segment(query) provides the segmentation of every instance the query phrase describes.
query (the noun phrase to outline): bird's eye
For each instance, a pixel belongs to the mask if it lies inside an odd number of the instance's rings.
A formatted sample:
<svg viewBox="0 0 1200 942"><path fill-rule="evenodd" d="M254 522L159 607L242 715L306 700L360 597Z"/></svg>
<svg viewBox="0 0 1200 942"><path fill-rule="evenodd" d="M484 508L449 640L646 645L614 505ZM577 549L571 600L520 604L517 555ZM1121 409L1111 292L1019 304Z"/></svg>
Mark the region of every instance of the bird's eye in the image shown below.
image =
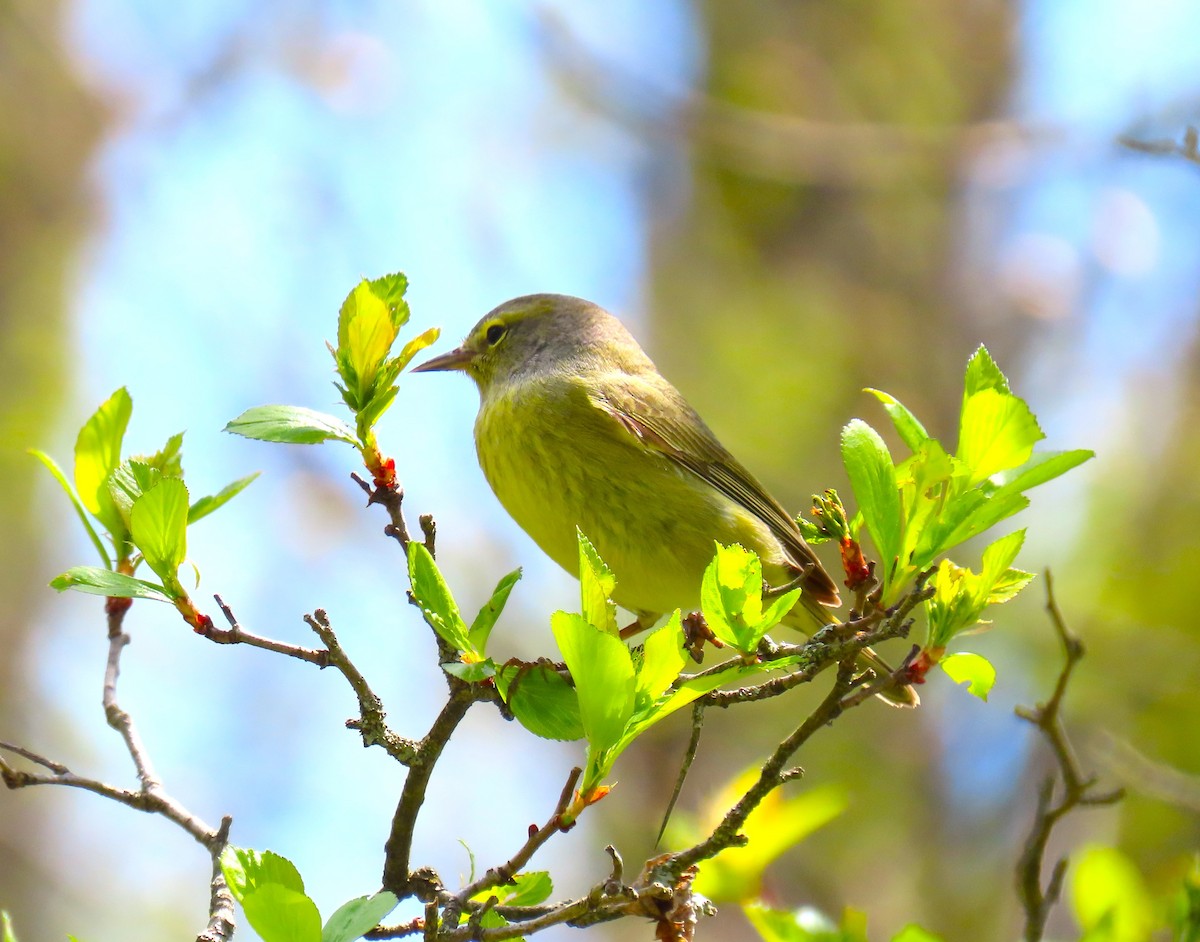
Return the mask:
<svg viewBox="0 0 1200 942"><path fill-rule="evenodd" d="M500 341L507 331L507 327L501 323L496 323L489 326L485 333L485 340L489 346L494 346Z"/></svg>

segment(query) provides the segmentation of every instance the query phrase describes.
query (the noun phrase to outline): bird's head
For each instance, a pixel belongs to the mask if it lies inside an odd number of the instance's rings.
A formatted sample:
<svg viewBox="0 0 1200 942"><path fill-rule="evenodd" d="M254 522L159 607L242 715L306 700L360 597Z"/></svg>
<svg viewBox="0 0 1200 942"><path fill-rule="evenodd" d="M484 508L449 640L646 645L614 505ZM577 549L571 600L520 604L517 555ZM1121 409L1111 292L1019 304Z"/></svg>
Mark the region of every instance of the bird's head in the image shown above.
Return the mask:
<svg viewBox="0 0 1200 942"><path fill-rule="evenodd" d="M496 307L476 324L458 348L429 360L414 368L414 372L433 371L459 371L468 373L483 393L494 386L560 372L578 373L600 365L623 369L641 368L648 360L636 342L620 322L601 307L582 299L565 295L535 294L512 299Z"/></svg>

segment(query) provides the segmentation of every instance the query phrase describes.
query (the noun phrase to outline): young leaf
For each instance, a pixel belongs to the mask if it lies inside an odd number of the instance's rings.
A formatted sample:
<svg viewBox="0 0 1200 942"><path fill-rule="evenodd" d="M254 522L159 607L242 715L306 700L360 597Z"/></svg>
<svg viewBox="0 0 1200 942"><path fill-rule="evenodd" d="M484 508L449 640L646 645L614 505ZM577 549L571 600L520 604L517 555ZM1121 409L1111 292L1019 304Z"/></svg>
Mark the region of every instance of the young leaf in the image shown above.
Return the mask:
<svg viewBox="0 0 1200 942"><path fill-rule="evenodd" d="M408 341L394 360L397 366L398 371L403 369L416 355L437 341L441 333L440 328L434 327L428 329L412 339Z"/></svg>
<svg viewBox="0 0 1200 942"><path fill-rule="evenodd" d="M293 863L286 858L271 851L259 851L229 845L223 853L220 861L223 873L233 895L240 903L245 894L268 884L277 884L300 893L304 892L303 880Z"/></svg>
<svg viewBox="0 0 1200 942"><path fill-rule="evenodd" d="M233 482L214 495L204 497L197 500L189 507L188 516L188 523L192 524L215 511L229 501L247 487L259 476L261 472L255 472Z"/></svg>
<svg viewBox="0 0 1200 942"><path fill-rule="evenodd" d="M397 905L397 897L389 891L381 891L371 896L362 896L347 902L337 909L325 924L321 936L321 942L353 942L380 923Z"/></svg>
<svg viewBox="0 0 1200 942"><path fill-rule="evenodd" d="M505 887L507 894L503 901L506 906L532 906L539 905L547 900L553 891L553 885L549 872L545 871L528 871L514 876L512 887Z"/></svg>
<svg viewBox="0 0 1200 942"><path fill-rule="evenodd" d="M1095 456L1094 451L1082 449L1060 452L1043 452L1034 454L1029 460L1020 466L997 473L991 477L991 481L1002 489L1021 492L1054 479Z"/></svg>
<svg viewBox="0 0 1200 942"><path fill-rule="evenodd" d="M468 635L469 641L473 650L481 654L485 652L490 633L503 609L513 588L522 575L522 570L518 568L505 576L499 581L487 603L482 607L471 624Z"/></svg>
<svg viewBox="0 0 1200 942"><path fill-rule="evenodd" d="M477 683L492 677L496 675L496 664L489 658L481 661L458 661L441 664L442 669L448 674L468 683Z"/></svg>
<svg viewBox="0 0 1200 942"><path fill-rule="evenodd" d="M535 735L549 740L572 741L584 738L578 695L574 688L556 671L546 665L535 664L518 667L509 665L502 667L496 676L497 687L512 713L525 728Z"/></svg>
<svg viewBox="0 0 1200 942"><path fill-rule="evenodd" d="M143 493L134 503L130 515L130 534L134 543L142 553L149 567L168 585L176 581L178 568L186 556L186 532L189 502L187 488L180 478L165 478Z"/></svg>
<svg viewBox="0 0 1200 942"><path fill-rule="evenodd" d="M737 545L727 547L717 543L714 559L706 569L701 586L701 607L711 629L718 638L745 654L753 653L766 629L759 630L762 614L762 584L761 563L756 554Z"/></svg>
<svg viewBox="0 0 1200 942"><path fill-rule="evenodd" d="M64 490L72 504L93 545L107 568L113 569L113 562L103 542L92 525L85 508L75 490L55 461L47 454L37 449L28 449L28 453L38 459L47 469Z"/></svg>
<svg viewBox="0 0 1200 942"><path fill-rule="evenodd" d="M467 627L453 598L432 556L423 544L414 540L408 544L408 567L412 592L427 622L448 645L458 652L472 651Z"/></svg>
<svg viewBox="0 0 1200 942"><path fill-rule="evenodd" d="M967 683L969 693L986 702L996 679L995 669L988 660L977 654L958 652L943 658L939 662L941 667L956 684Z"/></svg>
<svg viewBox="0 0 1200 942"><path fill-rule="evenodd" d="M976 350L968 362L964 380L964 401L982 390L994 390L1005 395L1010 392L1008 381L993 359L985 346L981 345Z"/></svg>
<svg viewBox="0 0 1200 942"><path fill-rule="evenodd" d="M50 582L50 586L58 591L74 589L87 593L110 597L141 598L169 602L173 600L165 587L107 569L94 567L80 566L71 569L63 573Z"/></svg>
<svg viewBox="0 0 1200 942"><path fill-rule="evenodd" d="M251 439L290 444L316 444L332 440L343 441L353 445L358 444L354 430L335 417L302 407L277 405L251 407L226 425L224 430Z"/></svg>
<svg viewBox="0 0 1200 942"><path fill-rule="evenodd" d="M929 437L924 427L910 410L887 392L868 387L865 391L874 395L883 405L901 437L910 450L916 452Z"/></svg>
<svg viewBox="0 0 1200 942"><path fill-rule="evenodd" d="M844 428L842 434L842 450L843 462L867 527L882 558L885 582L889 581L893 566L901 550L901 510L894 464L885 444L876 431L864 422L855 418Z"/></svg>
<svg viewBox="0 0 1200 942"><path fill-rule="evenodd" d="M1036 442L1045 437L1027 404L1020 397L985 388L967 398L962 407L957 457L970 469L969 485L976 485L997 473L1019 467L1029 460Z"/></svg>
<svg viewBox="0 0 1200 942"><path fill-rule="evenodd" d="M108 491L114 505L124 523L124 528L128 529L133 503L144 493L160 481L164 476L161 470L138 458L129 458L124 461L113 471L108 480Z"/></svg>
<svg viewBox="0 0 1200 942"><path fill-rule="evenodd" d="M641 665L637 672L635 694L635 710L646 709L663 694L679 675L687 663L687 654L685 650L680 611L676 610L666 624L652 633L645 641L642 647Z"/></svg>
<svg viewBox="0 0 1200 942"><path fill-rule="evenodd" d="M1115 942L1131 942L1151 939L1154 927L1154 902L1144 880L1133 862L1116 848L1092 846L1087 848L1074 859L1070 868L1070 897L1076 920L1085 932L1085 938L1091 938L1090 933L1101 929L1094 937Z"/></svg>
<svg viewBox="0 0 1200 942"><path fill-rule="evenodd" d="M115 512L107 487L108 478L120 461L121 446L132 412L132 401L126 389L122 387L114 392L87 421L79 432L75 447L75 487L83 504L115 538L124 534L124 525Z"/></svg>
<svg viewBox="0 0 1200 942"><path fill-rule="evenodd" d="M322 936L320 914L314 902L305 894L275 883L269 883L245 894L241 902L247 921L264 942L321 942Z"/></svg>
<svg viewBox="0 0 1200 942"><path fill-rule="evenodd" d="M614 635L618 633L615 604L610 600L616 585L615 576L583 532L576 527L579 552L579 574L581 587L582 615L587 622Z"/></svg>
<svg viewBox="0 0 1200 942"><path fill-rule="evenodd" d="M633 711L635 691L635 675L629 650L619 637L593 625L577 614L556 611L552 617L551 626L556 641L572 677L579 700L580 717L591 751L597 753L610 748L620 737Z"/></svg>

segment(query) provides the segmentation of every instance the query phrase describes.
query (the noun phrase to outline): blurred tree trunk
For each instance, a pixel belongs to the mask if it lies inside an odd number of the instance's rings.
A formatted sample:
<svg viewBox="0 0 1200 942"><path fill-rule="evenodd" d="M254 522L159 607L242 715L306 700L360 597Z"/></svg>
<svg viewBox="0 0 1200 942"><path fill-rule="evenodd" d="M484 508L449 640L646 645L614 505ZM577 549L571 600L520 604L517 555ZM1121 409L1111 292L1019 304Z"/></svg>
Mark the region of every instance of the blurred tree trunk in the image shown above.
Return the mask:
<svg viewBox="0 0 1200 942"><path fill-rule="evenodd" d="M23 449L50 442L52 425L69 382L66 322L76 257L89 218L84 174L106 116L72 72L59 35L64 6L52 0L7 0L0 8L0 112L4 117L0 148L0 372L0 477L6 490L0 508L5 554L0 571L0 595L6 600L0 628L0 728L3 738L37 746L27 732L35 725L43 733L52 724L43 717L33 724L36 679L28 668L27 652L34 609L46 599L42 546L57 535L34 519L33 482L44 473ZM49 823L34 810L42 803L25 793L12 797L0 820L0 903L12 913L19 938L51 938L56 889L54 875L41 872L36 854Z"/></svg>
<svg viewBox="0 0 1200 942"><path fill-rule="evenodd" d="M691 179L680 205L659 206L652 239L649 286L654 356L729 445L793 511L804 511L811 492L844 482L837 446L839 428L851 416L862 415L890 436L890 423L860 390L869 384L897 394L952 445L965 358L980 339L954 292L958 181L969 153L969 131L976 123L994 118L1007 91L1011 68L1012 7L1002 3L914 2L797 3L787 0L746 5L712 0L696 4L709 57L703 94L686 104L683 147ZM912 919L949 938L992 938L1008 907L1009 866L997 821L973 825L987 834L949 833L969 826L942 812L943 773L932 716L893 716L881 708L816 743L801 760L820 780L852 783L852 812L803 844L771 872L776 905L817 904L835 917L843 905L867 907L877 933L890 932ZM694 780L722 781L741 769L728 756L712 755ZM749 929L728 921L729 932L749 938ZM991 866L1004 886L979 877ZM966 848L995 847L994 859Z"/></svg>

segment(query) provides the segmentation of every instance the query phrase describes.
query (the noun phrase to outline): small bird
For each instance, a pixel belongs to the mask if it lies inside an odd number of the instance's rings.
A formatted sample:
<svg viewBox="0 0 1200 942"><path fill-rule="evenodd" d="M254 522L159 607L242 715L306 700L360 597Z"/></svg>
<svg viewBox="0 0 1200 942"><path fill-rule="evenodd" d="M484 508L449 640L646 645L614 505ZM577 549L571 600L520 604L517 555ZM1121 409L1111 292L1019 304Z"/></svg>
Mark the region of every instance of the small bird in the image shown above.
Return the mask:
<svg viewBox="0 0 1200 942"><path fill-rule="evenodd" d="M613 601L636 614L639 625L648 629L665 611L698 609L703 573L714 556L714 541L741 545L759 554L766 582L777 586L800 580L803 602L786 618L787 625L809 631L834 620L822 607L840 605L839 590L785 510L721 443L677 389L664 378L621 321L596 304L569 295L533 294L506 301L478 322L458 349L426 361L413 371L465 371L477 385L481 400L474 431L478 458L485 477L504 508L549 557L578 578L577 527L587 536L617 577ZM914 706L918 699L910 686L889 692L888 702ZM863 666L884 671L887 667L868 649Z"/></svg>

